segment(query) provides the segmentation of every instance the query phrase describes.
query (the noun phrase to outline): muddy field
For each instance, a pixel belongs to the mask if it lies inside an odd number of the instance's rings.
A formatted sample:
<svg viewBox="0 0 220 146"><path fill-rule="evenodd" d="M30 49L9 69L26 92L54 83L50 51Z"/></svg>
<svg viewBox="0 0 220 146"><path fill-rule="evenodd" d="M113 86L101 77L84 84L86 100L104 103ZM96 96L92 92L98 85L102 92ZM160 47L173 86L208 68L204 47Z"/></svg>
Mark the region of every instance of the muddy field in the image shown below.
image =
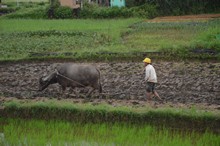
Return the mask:
<svg viewBox="0 0 220 146"><path fill-rule="evenodd" d="M155 61L153 64L157 72L158 80L157 90L163 100L161 101L154 99L152 102L162 105L168 103L172 105L200 105L208 108L220 110L220 63L183 62L173 62ZM52 85L42 92L34 91L38 89L38 81L40 77L49 73L55 69L61 62L43 62L21 63L0 63L0 102L4 101L8 99L15 98L22 100L26 100L59 99L61 96L61 87L57 84ZM101 72L101 81L104 93L100 96L97 91L90 98L90 102L106 102L110 104L124 103L125 104L142 105L147 102L145 99L145 86L143 81L144 77L144 72L143 63L132 62L128 63L89 63L98 67ZM76 89L80 97L77 97L72 94L71 90L66 90L65 100L73 100L79 102L85 99L84 95L88 92L89 88L84 89Z"/></svg>

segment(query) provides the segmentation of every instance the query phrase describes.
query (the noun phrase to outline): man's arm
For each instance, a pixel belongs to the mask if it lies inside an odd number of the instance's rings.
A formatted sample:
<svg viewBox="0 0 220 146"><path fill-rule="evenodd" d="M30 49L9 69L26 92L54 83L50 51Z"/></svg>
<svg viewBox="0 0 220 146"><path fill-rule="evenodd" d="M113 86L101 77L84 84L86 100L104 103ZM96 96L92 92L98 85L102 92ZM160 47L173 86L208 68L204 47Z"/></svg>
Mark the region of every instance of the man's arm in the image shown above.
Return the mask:
<svg viewBox="0 0 220 146"><path fill-rule="evenodd" d="M150 76L150 71L147 69L145 69L145 81L149 81L148 80Z"/></svg>

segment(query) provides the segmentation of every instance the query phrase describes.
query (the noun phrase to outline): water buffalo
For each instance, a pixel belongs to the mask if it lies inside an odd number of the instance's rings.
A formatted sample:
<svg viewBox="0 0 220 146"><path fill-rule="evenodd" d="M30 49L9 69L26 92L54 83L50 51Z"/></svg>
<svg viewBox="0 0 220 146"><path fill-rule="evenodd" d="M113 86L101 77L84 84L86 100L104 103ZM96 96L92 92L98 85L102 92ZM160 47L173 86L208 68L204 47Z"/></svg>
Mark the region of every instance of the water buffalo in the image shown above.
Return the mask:
<svg viewBox="0 0 220 146"><path fill-rule="evenodd" d="M70 87L73 89L76 87L85 87L89 86L93 88L93 89L88 92L87 96L89 96L96 88L101 94L102 90L102 87L100 81L100 71L95 67L91 65L82 65L71 63L65 63L57 67L55 71L51 73L44 77L41 77L39 80L39 91L41 91L48 87L50 84L54 84L57 83L61 85L63 93L65 91L66 87Z"/></svg>

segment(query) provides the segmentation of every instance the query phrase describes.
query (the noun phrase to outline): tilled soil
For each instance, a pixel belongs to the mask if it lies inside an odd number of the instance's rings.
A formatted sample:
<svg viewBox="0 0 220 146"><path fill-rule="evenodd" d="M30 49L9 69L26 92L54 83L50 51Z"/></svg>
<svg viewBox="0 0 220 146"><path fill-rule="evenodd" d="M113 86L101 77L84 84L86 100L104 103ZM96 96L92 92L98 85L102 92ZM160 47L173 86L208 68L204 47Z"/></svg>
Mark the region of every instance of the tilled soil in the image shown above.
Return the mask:
<svg viewBox="0 0 220 146"><path fill-rule="evenodd" d="M174 106L177 105L199 105L218 110L220 109L220 63L184 62L171 62L157 61L152 64L156 70L158 78L158 83L156 88L162 99L162 102L157 99L153 99L153 102L157 103L157 105L162 105L168 103ZM75 96L68 88L65 95L61 95L61 87L57 84L50 85L47 89L42 92L37 91L39 78L55 70L56 67L63 62L55 61L57 62L46 62L0 63L0 84L1 102L10 98L16 98L22 100L51 99L55 98L56 99L71 100L79 102L89 97L83 97L90 88L81 88L75 89L79 96ZM99 95L98 92L93 93L91 97L88 98L95 104L105 102L112 105L123 102L123 105L142 105L147 102L145 96L144 69L142 62L123 62L119 63L114 62L112 63L87 63L97 66L101 72L101 82L103 89L103 94ZM84 64L83 62L78 64Z"/></svg>

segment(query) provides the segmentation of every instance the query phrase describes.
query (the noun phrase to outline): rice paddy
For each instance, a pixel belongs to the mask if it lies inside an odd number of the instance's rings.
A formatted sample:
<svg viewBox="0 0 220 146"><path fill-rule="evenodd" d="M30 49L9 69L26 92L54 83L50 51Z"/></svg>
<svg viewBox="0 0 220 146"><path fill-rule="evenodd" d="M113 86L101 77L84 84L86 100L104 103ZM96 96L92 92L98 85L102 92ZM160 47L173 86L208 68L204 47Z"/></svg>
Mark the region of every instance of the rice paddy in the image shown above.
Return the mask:
<svg viewBox="0 0 220 146"><path fill-rule="evenodd" d="M10 145L54 145L58 146L65 145L107 145L111 146L120 145L144 145L153 146L157 145L170 146L191 146L189 145L199 146L203 145L216 146L220 144L220 136L207 131L204 133L181 131L170 129L163 128L159 129L155 127L147 125L135 125L118 123L110 124L95 124L89 123L85 124L51 120L47 121L39 120L33 120L11 119L4 119L0 118L0 124L3 125L0 129L0 144L5 146Z"/></svg>

